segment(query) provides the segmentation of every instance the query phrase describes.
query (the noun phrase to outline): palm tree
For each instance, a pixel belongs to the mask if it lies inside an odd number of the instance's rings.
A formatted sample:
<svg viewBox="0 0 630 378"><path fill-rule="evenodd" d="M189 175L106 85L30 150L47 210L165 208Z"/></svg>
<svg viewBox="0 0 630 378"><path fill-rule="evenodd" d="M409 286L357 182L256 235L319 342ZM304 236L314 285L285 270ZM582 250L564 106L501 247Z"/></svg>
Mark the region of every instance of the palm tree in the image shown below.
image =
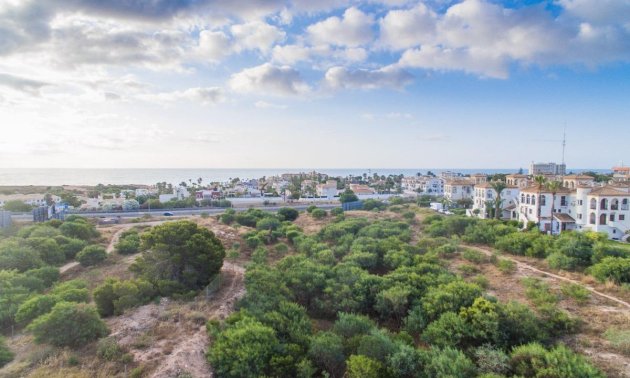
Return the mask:
<svg viewBox="0 0 630 378"><path fill-rule="evenodd" d="M502 202L501 193L507 186L505 182L501 181L494 181L490 183L491 187L495 190L496 194L495 203L494 210L495 208L495 217L498 221L499 220L501 219L502 207Z"/></svg>
<svg viewBox="0 0 630 378"><path fill-rule="evenodd" d="M561 183L558 181L552 181L547 183L547 189L551 192L552 196L551 207L551 230L553 234L554 217L553 219L553 217L555 210L555 196L560 188L561 188Z"/></svg>
<svg viewBox="0 0 630 378"><path fill-rule="evenodd" d="M537 213L537 218L540 222L541 204L541 199L540 201L541 195L541 190L544 185L546 181L545 177L541 175L538 175L534 177L534 181L536 182L538 191L537 192L537 210L536 215Z"/></svg>

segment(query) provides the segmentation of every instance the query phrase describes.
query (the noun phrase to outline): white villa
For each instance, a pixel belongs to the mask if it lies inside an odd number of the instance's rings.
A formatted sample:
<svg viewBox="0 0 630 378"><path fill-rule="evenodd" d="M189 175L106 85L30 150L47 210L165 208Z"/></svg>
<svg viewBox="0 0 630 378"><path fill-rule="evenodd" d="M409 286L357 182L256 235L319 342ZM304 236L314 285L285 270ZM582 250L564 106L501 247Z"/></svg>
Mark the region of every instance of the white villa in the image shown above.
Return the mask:
<svg viewBox="0 0 630 378"><path fill-rule="evenodd" d="M464 199L472 199L473 195L473 189L475 185L473 181L468 179L446 179L444 186L444 197L449 201L453 203L459 200Z"/></svg>
<svg viewBox="0 0 630 378"><path fill-rule="evenodd" d="M475 215L482 219L491 218L492 216L491 210L494 208L497 193L490 183L485 182L474 187L473 205L472 210L469 215ZM516 186L509 186L501 191L501 208L502 210L501 219L517 219L517 207L519 191Z"/></svg>

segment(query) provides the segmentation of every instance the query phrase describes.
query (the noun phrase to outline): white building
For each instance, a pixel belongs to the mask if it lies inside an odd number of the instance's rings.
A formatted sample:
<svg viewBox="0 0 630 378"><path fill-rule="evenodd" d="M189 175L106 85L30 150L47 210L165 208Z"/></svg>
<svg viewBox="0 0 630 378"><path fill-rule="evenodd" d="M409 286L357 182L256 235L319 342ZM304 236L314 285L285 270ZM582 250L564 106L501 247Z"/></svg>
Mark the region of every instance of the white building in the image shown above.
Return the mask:
<svg viewBox="0 0 630 378"><path fill-rule="evenodd" d="M411 176L403 178L401 184L402 188L406 190L418 192L434 196L442 196L444 193L444 184L445 180L443 178L431 176Z"/></svg>
<svg viewBox="0 0 630 378"><path fill-rule="evenodd" d="M618 240L623 239L625 234L630 228L630 186L626 185L608 185L599 187L588 187L584 186L576 188L575 199L575 207L577 230L586 230L606 233L610 239L614 239Z"/></svg>
<svg viewBox="0 0 630 378"><path fill-rule="evenodd" d="M473 193L474 184L471 180L465 179L446 179L444 185L444 196L449 202L454 203L460 200L465 199L472 199Z"/></svg>
<svg viewBox="0 0 630 378"><path fill-rule="evenodd" d="M532 181L530 180L528 175L520 174L510 174L506 176L506 181L507 185L515 186L519 188L525 188L531 185Z"/></svg>
<svg viewBox="0 0 630 378"><path fill-rule="evenodd" d="M537 175L566 175L566 164L557 164L553 162L545 163L537 163L531 162L529 170L529 174L534 176Z"/></svg>
<svg viewBox="0 0 630 378"><path fill-rule="evenodd" d="M518 218L525 226L529 222L538 223L540 231L557 233L561 231L575 229L575 211L571 205L571 191L566 188L559 188L555 195L544 186L533 185L520 190L517 206L518 206ZM554 228L552 231L552 214L554 218L553 222Z"/></svg>
<svg viewBox="0 0 630 378"><path fill-rule="evenodd" d="M320 184L316 185L316 191L318 196L320 197L324 197L328 199L332 199L336 196L338 195L337 182L336 180L326 180L328 181L324 184Z"/></svg>
<svg viewBox="0 0 630 378"><path fill-rule="evenodd" d="M491 209L494 209L497 193L490 183L482 183L474 187L473 205L471 214L480 218L492 218L493 215ZM519 188L515 186L509 186L501 191L501 203L500 207L502 211L501 215L501 219L518 219L517 206L518 202Z"/></svg>

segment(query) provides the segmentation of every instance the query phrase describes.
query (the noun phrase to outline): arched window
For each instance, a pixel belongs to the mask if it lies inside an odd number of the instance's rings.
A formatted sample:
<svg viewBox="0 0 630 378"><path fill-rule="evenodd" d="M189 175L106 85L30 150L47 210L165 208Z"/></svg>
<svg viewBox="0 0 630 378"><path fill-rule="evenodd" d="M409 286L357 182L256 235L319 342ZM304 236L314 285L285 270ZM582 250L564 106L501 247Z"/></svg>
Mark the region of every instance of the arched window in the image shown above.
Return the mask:
<svg viewBox="0 0 630 378"><path fill-rule="evenodd" d="M532 195L531 200L531 204L534 205L536 204L536 196L534 195Z"/></svg>
<svg viewBox="0 0 630 378"><path fill-rule="evenodd" d="M529 193L526 197L526 203L529 204L530 204L530 197Z"/></svg>
<svg viewBox="0 0 630 378"><path fill-rule="evenodd" d="M599 224L602 225L606 225L607 221L607 215L604 213L600 215L600 217Z"/></svg>
<svg viewBox="0 0 630 378"><path fill-rule="evenodd" d="M525 203L525 195L523 194L521 194L521 203Z"/></svg>
<svg viewBox="0 0 630 378"><path fill-rule="evenodd" d="M595 213L591 213L589 219L589 223L594 225L596 222L596 217Z"/></svg>
<svg viewBox="0 0 630 378"><path fill-rule="evenodd" d="M540 206L546 206L546 197L545 195L541 195L539 201L540 199Z"/></svg>
<svg viewBox="0 0 630 378"><path fill-rule="evenodd" d="M605 198L603 198L600 202L600 210L607 210L608 208L608 200Z"/></svg>
<svg viewBox="0 0 630 378"><path fill-rule="evenodd" d="M593 197L590 201L590 209L596 209L597 205L597 200L594 198Z"/></svg>
<svg viewBox="0 0 630 378"><path fill-rule="evenodd" d="M618 210L619 208L619 200L615 198L611 200L610 207L611 210Z"/></svg>

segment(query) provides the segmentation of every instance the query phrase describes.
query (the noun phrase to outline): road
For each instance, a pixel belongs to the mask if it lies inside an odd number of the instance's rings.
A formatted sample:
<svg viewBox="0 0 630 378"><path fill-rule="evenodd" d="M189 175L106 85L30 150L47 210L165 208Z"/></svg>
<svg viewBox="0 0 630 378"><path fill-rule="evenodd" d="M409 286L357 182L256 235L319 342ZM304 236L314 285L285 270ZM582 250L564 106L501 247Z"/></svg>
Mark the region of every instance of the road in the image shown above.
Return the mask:
<svg viewBox="0 0 630 378"><path fill-rule="evenodd" d="M188 208L186 209L157 209L150 212L146 210L123 212L83 212L71 213L90 218L98 217L113 218L117 217L128 218L135 218L147 215L162 216L165 212L169 212L176 216L183 216L198 215L202 213L206 213L212 215L223 213L227 208ZM311 205L288 205L284 206L256 206L244 208L231 208L238 212L245 211L251 208L259 209L265 211L274 212L284 207L293 208L297 210L304 210ZM316 206L325 209L330 209L340 207L338 204L323 204Z"/></svg>

